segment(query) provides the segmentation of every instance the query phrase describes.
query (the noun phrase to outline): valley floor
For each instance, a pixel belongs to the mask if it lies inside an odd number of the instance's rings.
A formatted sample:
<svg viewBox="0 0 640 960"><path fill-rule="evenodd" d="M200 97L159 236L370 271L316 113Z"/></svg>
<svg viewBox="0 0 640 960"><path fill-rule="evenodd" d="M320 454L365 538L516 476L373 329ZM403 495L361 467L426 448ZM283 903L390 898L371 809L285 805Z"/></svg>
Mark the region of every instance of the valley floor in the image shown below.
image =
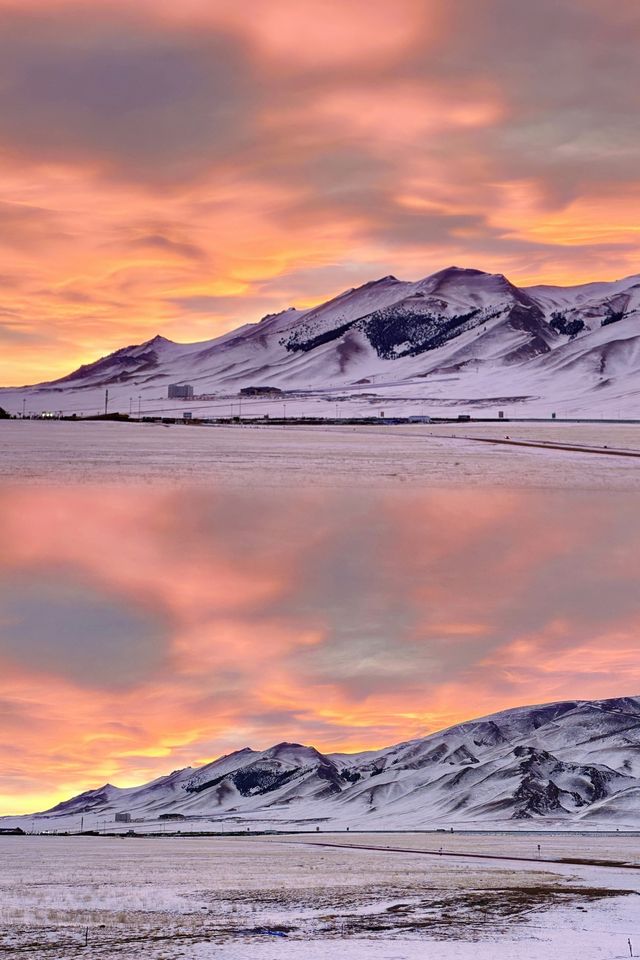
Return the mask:
<svg viewBox="0 0 640 960"><path fill-rule="evenodd" d="M552 956L604 960L629 956L629 942L640 952L640 839L636 837L556 835L361 835L348 838L343 834L318 837L159 839L0 837L0 956L61 960L81 955L104 960L173 960L182 956L195 960L317 960L339 956L352 960L512 960L541 960ZM553 859L598 861L593 863L525 862L492 859L493 855L537 856L540 842L542 855ZM456 855L461 852L484 854L486 859L471 861ZM417 854L429 848L436 856Z"/></svg>
<svg viewBox="0 0 640 960"><path fill-rule="evenodd" d="M192 426L134 423L0 421L0 481L59 484L95 482L106 483L200 483L250 488L296 487L305 484L326 487L451 487L555 488L625 490L640 489L640 424L611 424L533 423L355 426ZM543 446L480 442L476 440L506 439ZM591 447L593 451L570 449L565 447ZM607 447L607 453L592 452Z"/></svg>

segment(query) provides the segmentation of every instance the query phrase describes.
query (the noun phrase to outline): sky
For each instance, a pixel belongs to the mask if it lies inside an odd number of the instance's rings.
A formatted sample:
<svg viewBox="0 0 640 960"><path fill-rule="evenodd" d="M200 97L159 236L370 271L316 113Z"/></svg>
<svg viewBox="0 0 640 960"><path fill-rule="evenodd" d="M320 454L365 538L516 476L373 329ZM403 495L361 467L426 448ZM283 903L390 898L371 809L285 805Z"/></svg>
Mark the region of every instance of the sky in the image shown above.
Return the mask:
<svg viewBox="0 0 640 960"><path fill-rule="evenodd" d="M162 334L180 341L207 339L289 305L307 307L352 286L390 273L412 280L452 264L504 273L515 283L608 280L638 272L640 138L638 132L640 8L636 0L535 0L242 0L82 0L0 0L0 384L17 385L51 378L123 346Z"/></svg>
<svg viewBox="0 0 640 960"><path fill-rule="evenodd" d="M127 787L246 746L260 749L285 740L309 743L325 751L357 750L390 745L504 708L563 699L640 694L640 595L636 586L640 557L640 504L634 494L478 491L368 493L296 492L266 494L84 486L6 490L0 501L0 813L33 812L106 781Z"/></svg>

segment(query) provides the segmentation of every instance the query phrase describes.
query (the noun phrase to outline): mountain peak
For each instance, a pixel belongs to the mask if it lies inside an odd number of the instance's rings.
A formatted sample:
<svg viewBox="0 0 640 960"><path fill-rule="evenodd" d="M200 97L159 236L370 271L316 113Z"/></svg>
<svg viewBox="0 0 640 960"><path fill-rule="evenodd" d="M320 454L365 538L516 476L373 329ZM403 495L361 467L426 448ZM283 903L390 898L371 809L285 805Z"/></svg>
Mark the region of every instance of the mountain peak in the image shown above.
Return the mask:
<svg viewBox="0 0 640 960"><path fill-rule="evenodd" d="M452 265L430 275L424 280L429 281L434 280L438 282L456 283L463 282L467 280L478 279L482 281L493 280L509 284L510 283L503 273L491 273L479 269L462 267Z"/></svg>
<svg viewBox="0 0 640 960"><path fill-rule="evenodd" d="M437 276L446 274L449 275L461 274L468 275L489 275L487 271L484 271L477 268L467 267L463 267L456 265L449 265L449 266L440 270L435 272L432 276Z"/></svg>
<svg viewBox="0 0 640 960"><path fill-rule="evenodd" d="M265 755L269 756L275 759L291 758L298 759L311 756L315 758L319 755L315 747L310 746L294 742L283 741L271 747L264 751Z"/></svg>

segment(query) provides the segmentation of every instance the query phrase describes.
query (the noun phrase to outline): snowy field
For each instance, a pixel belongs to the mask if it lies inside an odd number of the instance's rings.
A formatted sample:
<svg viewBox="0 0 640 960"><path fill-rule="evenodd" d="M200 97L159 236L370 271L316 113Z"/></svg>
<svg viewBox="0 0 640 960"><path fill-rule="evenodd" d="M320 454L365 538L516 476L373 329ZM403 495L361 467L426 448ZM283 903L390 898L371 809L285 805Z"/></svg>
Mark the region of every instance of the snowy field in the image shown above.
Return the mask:
<svg viewBox="0 0 640 960"><path fill-rule="evenodd" d="M197 426L84 422L0 421L0 480L42 483L94 482L199 483L251 487L294 487L307 483L329 487L359 486L386 487L404 484L422 487L480 486L626 490L640 488L640 458L473 442L464 437L493 437L613 448L640 451L640 425L592 424L486 424L344 427L305 427Z"/></svg>
<svg viewBox="0 0 640 960"><path fill-rule="evenodd" d="M64 959L75 957L209 960L315 960L338 957L350 960L513 960L535 960L552 957L610 960L629 956L628 939L640 953L640 867L623 867L618 861L640 863L639 837L552 837L373 835L347 838L342 834L300 838L142 839L0 837L0 956ZM540 841L543 855L600 861L599 865L491 860L493 854L535 855ZM367 842L375 851L317 845ZM444 845L443 855L425 856L410 850L435 848ZM456 853L486 853L485 860L464 859ZM385 851L385 845L407 849Z"/></svg>

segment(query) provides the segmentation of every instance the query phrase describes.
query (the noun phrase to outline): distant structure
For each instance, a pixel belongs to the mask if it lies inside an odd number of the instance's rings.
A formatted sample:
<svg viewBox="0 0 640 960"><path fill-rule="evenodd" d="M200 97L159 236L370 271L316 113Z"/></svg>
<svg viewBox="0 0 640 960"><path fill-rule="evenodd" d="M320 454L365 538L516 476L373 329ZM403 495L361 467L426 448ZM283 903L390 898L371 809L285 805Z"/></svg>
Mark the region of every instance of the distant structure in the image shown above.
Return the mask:
<svg viewBox="0 0 640 960"><path fill-rule="evenodd" d="M115 822L124 823L130 823L132 819L131 814L127 812L116 812L115 815Z"/></svg>
<svg viewBox="0 0 640 960"><path fill-rule="evenodd" d="M168 399L192 399L194 395L193 386L190 384L170 384L168 387Z"/></svg>
<svg viewBox="0 0 640 960"><path fill-rule="evenodd" d="M275 386L250 386L248 387L241 388L240 393L241 396L250 396L269 397L282 395L283 391Z"/></svg>

